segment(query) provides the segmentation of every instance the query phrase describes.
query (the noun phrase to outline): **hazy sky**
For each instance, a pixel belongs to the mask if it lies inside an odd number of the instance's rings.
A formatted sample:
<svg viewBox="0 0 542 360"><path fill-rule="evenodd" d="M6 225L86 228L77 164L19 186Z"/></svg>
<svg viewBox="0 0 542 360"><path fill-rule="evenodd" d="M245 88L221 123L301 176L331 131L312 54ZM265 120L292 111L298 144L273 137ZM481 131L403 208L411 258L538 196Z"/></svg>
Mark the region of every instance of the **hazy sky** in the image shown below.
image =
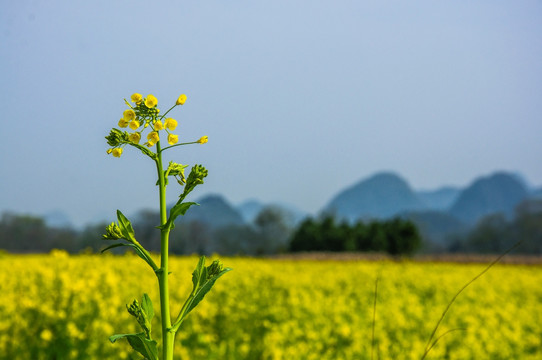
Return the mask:
<svg viewBox="0 0 542 360"><path fill-rule="evenodd" d="M120 159L107 156L104 136L115 126L126 106L123 101L133 93L154 94L164 110L183 92L189 97L185 105L171 114L178 120L181 142L209 135L209 144L177 148L167 156L183 164L203 163L209 170L209 177L193 198L209 193L221 193L235 205L248 198L291 203L306 211L318 211L341 189L384 169L400 173L416 189L432 189L445 185L465 186L478 176L501 170L521 172L532 185L542 186L542 1L283 1L31 1L3 1L0 17L1 115L0 168L0 210L39 214L60 208L78 224L114 213L117 207L128 214L142 208L157 208L154 163L128 147ZM169 186L169 198L174 202L178 189Z"/></svg>

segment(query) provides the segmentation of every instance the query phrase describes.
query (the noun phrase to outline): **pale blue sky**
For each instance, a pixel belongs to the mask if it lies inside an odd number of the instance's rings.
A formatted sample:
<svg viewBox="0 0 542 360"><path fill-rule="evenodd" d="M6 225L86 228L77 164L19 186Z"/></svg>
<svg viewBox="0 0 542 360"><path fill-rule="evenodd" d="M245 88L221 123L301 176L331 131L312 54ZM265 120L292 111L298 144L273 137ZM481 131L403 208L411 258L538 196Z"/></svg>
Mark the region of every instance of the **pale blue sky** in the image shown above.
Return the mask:
<svg viewBox="0 0 542 360"><path fill-rule="evenodd" d="M57 209L67 212L77 224L121 210L127 213L157 205L153 162L128 148L120 160L106 155L105 135L115 126L125 107L123 100L135 92L156 95L163 110L182 93L189 95L186 104L172 114L180 123L177 133L186 141L209 135L209 144L179 148L169 154L176 162L207 165L211 175L194 197L219 192L234 204L249 198L290 203L310 212L318 211L342 188L384 169L402 174L415 189L432 189L444 185L465 186L476 177L498 170L519 171L534 185L542 185L542 2L538 1L274 1L22 1L3 1L0 16L0 81L2 136L0 143L0 209L38 214ZM169 187L170 199L175 200L177 189Z"/></svg>

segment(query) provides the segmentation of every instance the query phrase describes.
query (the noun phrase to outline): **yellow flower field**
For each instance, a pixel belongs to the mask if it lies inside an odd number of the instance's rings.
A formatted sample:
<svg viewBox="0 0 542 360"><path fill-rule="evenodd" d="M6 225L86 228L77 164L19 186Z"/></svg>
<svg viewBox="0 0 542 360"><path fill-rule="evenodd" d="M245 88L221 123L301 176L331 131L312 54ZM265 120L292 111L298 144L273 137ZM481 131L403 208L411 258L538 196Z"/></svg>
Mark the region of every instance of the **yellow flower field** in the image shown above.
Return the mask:
<svg viewBox="0 0 542 360"><path fill-rule="evenodd" d="M177 337L176 359L371 359L371 350L375 359L420 359L433 328L449 301L462 286L484 269L485 265L439 263L249 259L245 258L222 258L223 263L235 270L224 276L184 323ZM148 292L158 315L159 311L156 277L137 256L89 255L69 256L60 250L48 255L0 255L0 359L140 359L124 341L112 344L108 340L109 335L139 331L136 324L124 305ZM497 265L463 292L444 319L436 337L449 331L429 354L428 359L542 359L542 266ZM170 259L172 302L172 312L176 313L191 289L191 274L197 262L197 257L174 257ZM374 291L377 276L379 280L376 312L375 347L371 347ZM153 331L155 338L159 338L159 321L155 319Z"/></svg>

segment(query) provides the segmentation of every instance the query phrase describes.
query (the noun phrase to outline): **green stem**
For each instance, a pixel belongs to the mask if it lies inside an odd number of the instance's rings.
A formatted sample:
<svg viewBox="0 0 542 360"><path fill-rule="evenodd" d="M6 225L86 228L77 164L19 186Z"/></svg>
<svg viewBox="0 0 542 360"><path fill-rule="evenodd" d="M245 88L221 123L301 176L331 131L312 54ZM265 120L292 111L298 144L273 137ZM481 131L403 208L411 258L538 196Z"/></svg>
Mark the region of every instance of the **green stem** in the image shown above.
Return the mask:
<svg viewBox="0 0 542 360"><path fill-rule="evenodd" d="M190 142L177 144L166 147L160 150L158 150L158 153L162 153L161 152L174 147L186 145L199 143L199 141L193 141L195 142Z"/></svg>
<svg viewBox="0 0 542 360"><path fill-rule="evenodd" d="M174 105L169 109L164 113L165 114L160 115L160 119L163 119L171 110L177 106L178 105Z"/></svg>
<svg viewBox="0 0 542 360"><path fill-rule="evenodd" d="M161 228L161 265L159 271L157 272L160 294L161 319L162 331L162 348L163 360L173 360L174 332L170 332L171 325L171 321L169 301L169 285L168 281L169 269L168 259L169 241L169 228ZM161 225L165 225L167 221L166 194L166 186L162 162L160 146L160 142L157 143L157 159L156 161L158 174L159 184L160 210L160 218Z"/></svg>

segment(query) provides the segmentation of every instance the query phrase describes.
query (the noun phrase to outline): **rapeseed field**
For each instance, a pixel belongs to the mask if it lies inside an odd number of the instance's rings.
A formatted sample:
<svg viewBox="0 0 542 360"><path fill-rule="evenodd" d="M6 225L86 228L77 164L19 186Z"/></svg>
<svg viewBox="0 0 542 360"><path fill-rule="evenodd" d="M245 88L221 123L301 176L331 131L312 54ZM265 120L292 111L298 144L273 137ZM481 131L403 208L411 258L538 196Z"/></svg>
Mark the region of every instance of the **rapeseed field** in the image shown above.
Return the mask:
<svg viewBox="0 0 542 360"><path fill-rule="evenodd" d="M374 359L420 359L433 329L446 306L461 287L485 268L483 264L428 263L381 261L334 261L221 258L233 271L223 278L185 322L177 337L176 359L371 359L371 352ZM157 278L140 259L133 255L68 255L60 250L47 255L0 255L0 359L141 359L125 342L110 344L108 336L137 329L125 306L146 292L155 303L155 311L159 316ZM426 359L542 359L542 266L496 265L461 294L446 315L435 337L444 335ZM181 306L191 288L191 274L197 261L197 257L174 257L170 260L172 307ZM374 347L372 341L375 281L378 277Z"/></svg>

